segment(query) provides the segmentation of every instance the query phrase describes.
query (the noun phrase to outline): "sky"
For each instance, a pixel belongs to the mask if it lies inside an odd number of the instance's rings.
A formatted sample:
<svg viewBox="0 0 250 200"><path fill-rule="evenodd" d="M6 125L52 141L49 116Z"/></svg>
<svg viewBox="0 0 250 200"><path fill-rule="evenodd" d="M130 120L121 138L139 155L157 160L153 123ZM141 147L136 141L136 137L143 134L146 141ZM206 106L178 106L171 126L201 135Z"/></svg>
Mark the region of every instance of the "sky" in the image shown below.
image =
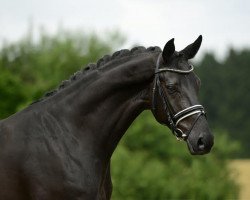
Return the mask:
<svg viewBox="0 0 250 200"><path fill-rule="evenodd" d="M123 48L129 48L136 43L145 46L159 46L163 48L165 43L172 38L175 38L176 50L180 50L195 40L200 34L203 35L203 41L200 52L214 51L217 57L224 57L227 53L229 48L232 47L239 49L246 48L250 48L250 0L104 0L38 0L0 0L0 45L5 41L11 42L19 39L26 34L31 24L35 35L38 35L41 26L47 32L52 34L57 32L60 26L67 30L72 30L95 31L101 35L108 31L118 30L127 38Z"/></svg>

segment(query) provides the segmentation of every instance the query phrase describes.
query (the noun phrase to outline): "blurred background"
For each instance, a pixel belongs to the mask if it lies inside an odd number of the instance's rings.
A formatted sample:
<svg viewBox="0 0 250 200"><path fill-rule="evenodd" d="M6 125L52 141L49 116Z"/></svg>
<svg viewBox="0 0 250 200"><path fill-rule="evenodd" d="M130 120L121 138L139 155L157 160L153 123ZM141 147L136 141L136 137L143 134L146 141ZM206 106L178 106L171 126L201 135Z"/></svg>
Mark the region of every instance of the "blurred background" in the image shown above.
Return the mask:
<svg viewBox="0 0 250 200"><path fill-rule="evenodd" d="M44 93L56 87L65 79L91 62L95 62L105 54L109 54L123 48L130 48L138 45L163 47L168 40L175 37L176 50L180 50L192 42L202 33L203 41L200 51L194 60L195 70L202 81L200 100L207 110L209 122L215 136L215 144L211 154L203 156L191 156L185 144L177 141L166 128L157 123L150 112L146 111L134 122L121 141L112 158L112 176L114 188L112 199L116 200L151 199L250 199L250 104L250 25L250 1L244 0L153 0L90 0L45 0L41 1L33 0L0 0L0 119L3 119L27 106L32 102L42 97Z"/></svg>

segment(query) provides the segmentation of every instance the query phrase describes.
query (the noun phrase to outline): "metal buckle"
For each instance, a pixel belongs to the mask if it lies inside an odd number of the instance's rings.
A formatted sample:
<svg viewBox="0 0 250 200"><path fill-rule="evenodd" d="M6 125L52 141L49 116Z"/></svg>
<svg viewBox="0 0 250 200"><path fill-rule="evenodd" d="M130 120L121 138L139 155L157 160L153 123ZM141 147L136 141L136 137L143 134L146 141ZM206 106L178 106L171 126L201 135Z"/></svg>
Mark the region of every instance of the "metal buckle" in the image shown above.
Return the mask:
<svg viewBox="0 0 250 200"><path fill-rule="evenodd" d="M186 139L185 138L188 136L184 133L183 132L181 129L177 128L175 128L174 133L176 137L176 138L178 141L182 141Z"/></svg>

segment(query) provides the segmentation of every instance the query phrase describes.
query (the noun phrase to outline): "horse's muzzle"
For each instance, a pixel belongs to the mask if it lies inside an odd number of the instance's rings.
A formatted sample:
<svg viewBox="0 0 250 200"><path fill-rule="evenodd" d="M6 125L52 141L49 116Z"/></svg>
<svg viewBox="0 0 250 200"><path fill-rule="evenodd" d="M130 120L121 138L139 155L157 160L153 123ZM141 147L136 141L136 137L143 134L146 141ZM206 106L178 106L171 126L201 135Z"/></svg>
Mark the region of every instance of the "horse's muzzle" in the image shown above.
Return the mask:
<svg viewBox="0 0 250 200"><path fill-rule="evenodd" d="M214 138L212 134L206 135L205 138L203 134L200 134L199 139L195 141L189 141L191 140L187 139L187 144L191 154L194 155L201 155L206 154L210 152L214 143Z"/></svg>
<svg viewBox="0 0 250 200"><path fill-rule="evenodd" d="M210 152L214 143L214 137L209 128L206 120L203 116L202 118L198 120L193 129L190 133L186 141L191 154L196 155L202 155Z"/></svg>

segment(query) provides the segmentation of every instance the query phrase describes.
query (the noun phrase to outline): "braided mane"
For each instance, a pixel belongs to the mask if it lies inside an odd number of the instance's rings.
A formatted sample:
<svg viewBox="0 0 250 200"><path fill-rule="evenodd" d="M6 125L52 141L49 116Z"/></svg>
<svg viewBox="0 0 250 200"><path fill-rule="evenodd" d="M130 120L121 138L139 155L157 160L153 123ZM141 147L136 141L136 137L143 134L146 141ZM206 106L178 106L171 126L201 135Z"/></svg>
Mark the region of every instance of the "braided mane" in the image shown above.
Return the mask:
<svg viewBox="0 0 250 200"><path fill-rule="evenodd" d="M88 72L95 70L101 67L107 63L114 60L128 56L136 55L141 53L150 52L161 52L161 49L158 47L152 47L146 48L142 46L138 46L131 49L132 50L124 49L114 52L112 55L106 55L101 58L96 62L98 63L91 63L87 65L87 66L71 75L69 79L67 80L62 81L60 85L55 89L46 93L45 94L42 98L35 102L34 103L41 101L49 97L54 95L63 89L68 86L73 82L83 76L87 74L88 74Z"/></svg>

